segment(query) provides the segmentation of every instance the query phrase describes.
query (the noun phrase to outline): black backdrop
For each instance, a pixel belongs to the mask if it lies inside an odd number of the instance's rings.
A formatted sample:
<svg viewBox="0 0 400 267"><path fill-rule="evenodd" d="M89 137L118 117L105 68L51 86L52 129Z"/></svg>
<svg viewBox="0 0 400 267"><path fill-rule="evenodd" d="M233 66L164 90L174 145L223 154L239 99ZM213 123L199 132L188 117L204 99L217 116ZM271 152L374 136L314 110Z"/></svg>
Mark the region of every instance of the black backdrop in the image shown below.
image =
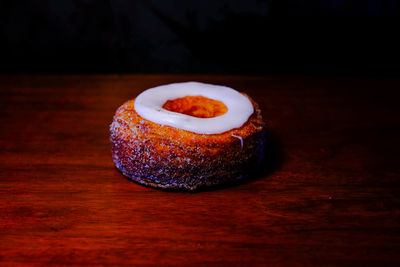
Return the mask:
<svg viewBox="0 0 400 267"><path fill-rule="evenodd" d="M323 0L319 1L311 0L243 0L200 0L196 1L172 0L157 1L145 0L12 0L0 2L1 72L109 73L139 72L144 73L194 73L295 74L350 74L363 75L400 74L400 42L396 39L400 36L400 0Z"/></svg>

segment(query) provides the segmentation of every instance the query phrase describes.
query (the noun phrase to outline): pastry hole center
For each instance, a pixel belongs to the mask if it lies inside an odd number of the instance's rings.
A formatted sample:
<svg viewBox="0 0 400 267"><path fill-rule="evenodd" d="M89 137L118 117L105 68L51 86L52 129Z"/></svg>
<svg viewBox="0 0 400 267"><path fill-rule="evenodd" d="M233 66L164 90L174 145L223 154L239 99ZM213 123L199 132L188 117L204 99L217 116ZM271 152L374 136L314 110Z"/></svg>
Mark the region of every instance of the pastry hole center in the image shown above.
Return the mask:
<svg viewBox="0 0 400 267"><path fill-rule="evenodd" d="M169 100L163 105L163 108L170 111L184 114L200 118L208 118L217 117L225 114L228 110L227 106L223 102L205 97L201 96L185 96L185 97Z"/></svg>

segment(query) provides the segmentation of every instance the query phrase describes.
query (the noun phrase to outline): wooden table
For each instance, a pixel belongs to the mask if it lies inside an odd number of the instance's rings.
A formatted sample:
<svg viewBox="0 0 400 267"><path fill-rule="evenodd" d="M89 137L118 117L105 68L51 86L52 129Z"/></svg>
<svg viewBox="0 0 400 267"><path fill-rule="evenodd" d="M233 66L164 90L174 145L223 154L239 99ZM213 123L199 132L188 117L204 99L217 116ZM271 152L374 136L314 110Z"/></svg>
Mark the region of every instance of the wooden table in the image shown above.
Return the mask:
<svg viewBox="0 0 400 267"><path fill-rule="evenodd" d="M226 265L257 265L272 264L287 265L400 264L400 175L399 150L400 146L399 79L391 78L275 77L187 75L104 75L84 76L2 75L0 82L0 265L32 264L37 265L115 265L130 264L201 265L205 264ZM260 103L269 131L270 143L262 175L242 184L226 188L195 193L167 192L144 187L129 181L116 170L110 156L109 127L116 108L143 90L156 85L187 80L194 80L231 86L247 93Z"/></svg>

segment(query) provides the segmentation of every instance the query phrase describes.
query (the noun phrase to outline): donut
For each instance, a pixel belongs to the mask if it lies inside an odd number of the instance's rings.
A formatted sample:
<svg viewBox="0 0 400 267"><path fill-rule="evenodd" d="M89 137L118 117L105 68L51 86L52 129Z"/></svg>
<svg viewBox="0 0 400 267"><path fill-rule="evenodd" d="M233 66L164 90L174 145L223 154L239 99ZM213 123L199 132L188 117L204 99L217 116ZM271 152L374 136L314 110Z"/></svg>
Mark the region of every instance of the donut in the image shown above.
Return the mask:
<svg viewBox="0 0 400 267"><path fill-rule="evenodd" d="M112 155L116 168L125 176L133 181L143 185L165 189L182 189L192 191L205 187L228 184L249 177L259 168L263 158L265 142L265 127L259 107L249 96L226 86L214 85L197 82L185 82L163 85L145 90L134 99L127 101L117 109L110 127L110 136Z"/></svg>

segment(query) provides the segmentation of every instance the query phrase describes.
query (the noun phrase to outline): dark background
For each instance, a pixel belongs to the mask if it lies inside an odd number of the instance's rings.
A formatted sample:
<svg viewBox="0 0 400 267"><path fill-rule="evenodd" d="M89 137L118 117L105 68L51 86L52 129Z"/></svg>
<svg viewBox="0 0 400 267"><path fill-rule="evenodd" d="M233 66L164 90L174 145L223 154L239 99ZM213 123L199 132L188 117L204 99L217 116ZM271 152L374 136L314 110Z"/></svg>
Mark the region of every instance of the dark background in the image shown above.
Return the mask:
<svg viewBox="0 0 400 267"><path fill-rule="evenodd" d="M204 0L200 1L102 0L26 0L24 1L0 1L0 63L0 72L8 73L199 73L287 74L336 75L399 75L400 44L397 39L399 35L400 1L396 0L379 1L339 0L304 1L266 0L228 1Z"/></svg>

